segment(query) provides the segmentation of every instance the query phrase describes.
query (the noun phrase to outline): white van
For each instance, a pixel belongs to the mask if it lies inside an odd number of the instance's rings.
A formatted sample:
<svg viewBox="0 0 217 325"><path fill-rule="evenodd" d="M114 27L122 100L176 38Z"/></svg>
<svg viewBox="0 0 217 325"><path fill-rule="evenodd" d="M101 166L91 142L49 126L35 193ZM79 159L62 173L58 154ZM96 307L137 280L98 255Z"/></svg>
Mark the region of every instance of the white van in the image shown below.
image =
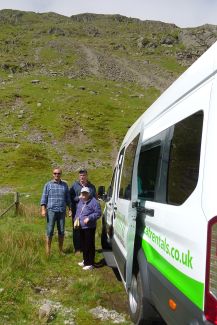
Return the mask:
<svg viewBox="0 0 217 325"><path fill-rule="evenodd" d="M112 180L107 196L103 219L102 240L103 248L110 246L118 269L128 294L130 314L134 324L151 324L158 314L168 324L180 325L189 324L217 324L217 42L194 63L177 81L172 84L146 112L142 115L128 131L121 146L116 162Z"/></svg>

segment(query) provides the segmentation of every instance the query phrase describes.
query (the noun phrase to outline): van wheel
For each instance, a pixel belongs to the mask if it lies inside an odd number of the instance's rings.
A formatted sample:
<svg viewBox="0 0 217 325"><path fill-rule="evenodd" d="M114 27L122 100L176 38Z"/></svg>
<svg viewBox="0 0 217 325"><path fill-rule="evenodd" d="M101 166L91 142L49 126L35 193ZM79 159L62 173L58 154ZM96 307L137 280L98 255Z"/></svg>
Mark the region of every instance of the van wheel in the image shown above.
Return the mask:
<svg viewBox="0 0 217 325"><path fill-rule="evenodd" d="M130 316L135 325L140 325L144 324L148 325L151 325L156 318L156 313L150 303L143 298L142 285L141 279L140 272L138 272L137 276L133 274L130 288L128 292L128 302L130 314Z"/></svg>

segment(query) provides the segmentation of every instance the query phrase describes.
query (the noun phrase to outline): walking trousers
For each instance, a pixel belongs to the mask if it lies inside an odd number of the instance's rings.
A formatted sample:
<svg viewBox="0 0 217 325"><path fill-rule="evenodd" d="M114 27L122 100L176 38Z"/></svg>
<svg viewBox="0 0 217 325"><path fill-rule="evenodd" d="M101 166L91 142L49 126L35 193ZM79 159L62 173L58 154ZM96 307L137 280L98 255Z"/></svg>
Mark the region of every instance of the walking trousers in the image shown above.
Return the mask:
<svg viewBox="0 0 217 325"><path fill-rule="evenodd" d="M80 229L80 236L83 252L84 267L85 266L90 265L94 265L95 253L95 234L96 228L88 228L86 229Z"/></svg>

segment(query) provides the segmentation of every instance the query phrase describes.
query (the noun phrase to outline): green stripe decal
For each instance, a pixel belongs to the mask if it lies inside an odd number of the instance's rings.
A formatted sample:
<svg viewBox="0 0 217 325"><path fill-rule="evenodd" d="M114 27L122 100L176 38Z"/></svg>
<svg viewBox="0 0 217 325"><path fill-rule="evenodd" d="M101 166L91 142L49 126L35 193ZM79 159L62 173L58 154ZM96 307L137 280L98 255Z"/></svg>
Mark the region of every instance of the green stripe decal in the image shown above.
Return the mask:
<svg viewBox="0 0 217 325"><path fill-rule="evenodd" d="M181 272L173 266L165 259L147 242L143 239L142 243L142 247L149 263L153 265L158 271L163 274L165 278L169 281L186 296L197 306L202 310L203 308L203 304L204 284L193 279Z"/></svg>

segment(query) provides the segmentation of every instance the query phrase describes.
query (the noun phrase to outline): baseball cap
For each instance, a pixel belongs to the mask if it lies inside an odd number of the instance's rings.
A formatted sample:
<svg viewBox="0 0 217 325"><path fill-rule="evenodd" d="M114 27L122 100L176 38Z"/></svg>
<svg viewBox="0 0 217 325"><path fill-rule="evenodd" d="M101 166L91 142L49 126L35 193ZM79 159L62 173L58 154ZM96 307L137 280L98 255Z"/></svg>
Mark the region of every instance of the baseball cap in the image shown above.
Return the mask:
<svg viewBox="0 0 217 325"><path fill-rule="evenodd" d="M84 187L81 189L81 193L86 192L86 193L90 193L90 189L88 187Z"/></svg>

